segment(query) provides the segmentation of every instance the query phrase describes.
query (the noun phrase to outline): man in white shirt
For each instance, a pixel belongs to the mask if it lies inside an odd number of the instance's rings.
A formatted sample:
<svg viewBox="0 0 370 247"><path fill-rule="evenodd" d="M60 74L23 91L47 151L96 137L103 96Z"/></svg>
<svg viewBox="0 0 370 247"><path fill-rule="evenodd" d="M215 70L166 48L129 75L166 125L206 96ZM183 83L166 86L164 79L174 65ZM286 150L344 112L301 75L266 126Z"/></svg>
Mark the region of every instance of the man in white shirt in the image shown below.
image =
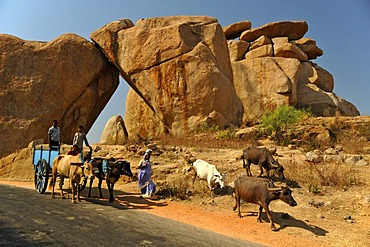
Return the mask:
<svg viewBox="0 0 370 247"><path fill-rule="evenodd" d="M58 125L58 121L57 120L53 120L53 125L49 128L48 132L49 140L49 144L50 148L58 149L60 145L60 128L56 125Z"/></svg>

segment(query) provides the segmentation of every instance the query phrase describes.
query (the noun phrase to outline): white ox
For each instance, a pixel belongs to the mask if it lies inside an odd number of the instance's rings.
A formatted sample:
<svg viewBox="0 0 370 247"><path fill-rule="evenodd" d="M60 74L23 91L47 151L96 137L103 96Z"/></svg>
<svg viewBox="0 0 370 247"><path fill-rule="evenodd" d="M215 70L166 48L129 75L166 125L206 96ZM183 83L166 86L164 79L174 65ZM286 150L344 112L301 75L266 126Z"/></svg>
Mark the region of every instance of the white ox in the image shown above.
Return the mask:
<svg viewBox="0 0 370 247"><path fill-rule="evenodd" d="M193 185L194 187L194 182L196 178L197 177L202 180L206 180L211 191L216 187L216 183L220 185L220 189L224 187L224 183L223 179L224 179L223 175L216 169L215 165L210 164L207 162L203 160L198 159L193 163L192 167L193 167L195 171L195 174L193 178Z"/></svg>

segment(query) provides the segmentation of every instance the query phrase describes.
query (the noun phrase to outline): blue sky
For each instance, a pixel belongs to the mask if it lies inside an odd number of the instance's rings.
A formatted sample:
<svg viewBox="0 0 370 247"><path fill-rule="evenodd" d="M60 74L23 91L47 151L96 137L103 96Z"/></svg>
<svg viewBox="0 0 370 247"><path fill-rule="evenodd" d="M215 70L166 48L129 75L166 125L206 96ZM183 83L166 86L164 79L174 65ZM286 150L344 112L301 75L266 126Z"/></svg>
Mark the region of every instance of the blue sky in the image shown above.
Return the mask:
<svg viewBox="0 0 370 247"><path fill-rule="evenodd" d="M222 26L244 20L250 20L254 28L270 22L286 20L306 20L310 28L305 36L315 39L318 45L324 52L324 56L312 61L332 73L335 81L334 92L341 97L354 104L362 115L370 115L370 9L370 0L314 0L306 1L286 0L282 1L272 0L235 1L207 0L188 0L184 1L174 0L155 1L151 0L80 1L76 0L0 0L0 33L11 34L26 40L50 41L65 33L72 32L89 39L89 34L99 28L112 21L125 18L131 19L134 23L141 18L177 15L203 15L216 17ZM121 79L120 86L89 132L88 137L91 143L98 141L105 124L112 115L124 115L125 105L125 100L128 89L127 83Z"/></svg>

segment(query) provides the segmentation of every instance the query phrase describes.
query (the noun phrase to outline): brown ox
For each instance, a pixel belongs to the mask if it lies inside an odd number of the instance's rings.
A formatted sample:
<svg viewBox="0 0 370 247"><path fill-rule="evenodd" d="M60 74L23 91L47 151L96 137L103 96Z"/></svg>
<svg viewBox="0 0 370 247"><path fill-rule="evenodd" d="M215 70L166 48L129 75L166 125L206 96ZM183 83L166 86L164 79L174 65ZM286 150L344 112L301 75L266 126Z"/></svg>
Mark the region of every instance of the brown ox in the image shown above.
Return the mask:
<svg viewBox="0 0 370 247"><path fill-rule="evenodd" d="M260 205L259 210L257 221L262 223L261 218L262 209L264 209L270 221L271 225L271 229L274 231L278 230L275 226L272 217L271 213L269 209L269 205L271 201L280 199L291 206L296 206L297 204L293 198L291 194L291 190L287 187L275 187L272 182L269 182L269 180L260 178L250 177L244 175L237 178L234 182L234 191L235 195L236 203L233 209L235 211L238 207L238 216L242 218L240 211L240 200L242 199L246 202Z"/></svg>
<svg viewBox="0 0 370 247"><path fill-rule="evenodd" d="M270 178L270 170L274 170L274 172L278 175L281 180L285 180L284 171L284 167L279 164L277 160L274 159L271 153L267 148L263 147L264 148L252 147L252 146L243 150L243 153L241 157L243 161L243 167L247 169L246 170L248 176L252 176L252 174L250 170L250 166L251 164L255 164L259 166L260 170L259 178L260 177L261 177L263 173L263 168L267 169L266 170L267 178Z"/></svg>
<svg viewBox="0 0 370 247"><path fill-rule="evenodd" d="M61 180L59 186L62 198L65 198L63 194L63 187L62 189L64 178L69 178L72 191L72 202L75 203L75 194L77 194L78 201L80 201L80 187L84 182L85 179L93 177L92 165L88 162L82 163L80 155L75 156L69 155L60 155L54 159L52 169L52 179L50 185L52 185L52 196L54 199L54 189L56 181L57 175L59 175Z"/></svg>
<svg viewBox="0 0 370 247"><path fill-rule="evenodd" d="M99 193L99 198L103 198L101 187L102 181L105 180L107 184L109 193L109 203L114 201L113 191L114 193L114 185L119 179L121 175L125 175L131 177L133 176L133 174L130 167L130 163L126 161L122 160L117 161L113 158L107 160L107 170L105 173L103 170L103 159L99 158L94 158L89 162L93 165L94 175L99 181L98 185ZM93 182L93 179L90 179L90 185L88 195L89 199L91 196L91 190Z"/></svg>

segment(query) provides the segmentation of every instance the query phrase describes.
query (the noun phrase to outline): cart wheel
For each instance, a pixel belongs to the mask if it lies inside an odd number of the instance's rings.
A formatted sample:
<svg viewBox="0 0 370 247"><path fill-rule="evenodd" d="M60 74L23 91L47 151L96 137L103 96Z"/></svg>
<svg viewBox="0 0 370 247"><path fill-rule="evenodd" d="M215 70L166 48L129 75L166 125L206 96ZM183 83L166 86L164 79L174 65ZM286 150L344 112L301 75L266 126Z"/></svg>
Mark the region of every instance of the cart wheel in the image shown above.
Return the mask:
<svg viewBox="0 0 370 247"><path fill-rule="evenodd" d="M85 189L85 188L87 184L87 179L88 181L87 177L86 180L85 178L83 184L80 185L79 190L80 192Z"/></svg>
<svg viewBox="0 0 370 247"><path fill-rule="evenodd" d="M42 159L40 160L39 160L35 166L35 174L34 178L35 188L36 189L38 193L42 194L45 193L46 189L48 185L49 171L49 166L46 161L47 160Z"/></svg>

